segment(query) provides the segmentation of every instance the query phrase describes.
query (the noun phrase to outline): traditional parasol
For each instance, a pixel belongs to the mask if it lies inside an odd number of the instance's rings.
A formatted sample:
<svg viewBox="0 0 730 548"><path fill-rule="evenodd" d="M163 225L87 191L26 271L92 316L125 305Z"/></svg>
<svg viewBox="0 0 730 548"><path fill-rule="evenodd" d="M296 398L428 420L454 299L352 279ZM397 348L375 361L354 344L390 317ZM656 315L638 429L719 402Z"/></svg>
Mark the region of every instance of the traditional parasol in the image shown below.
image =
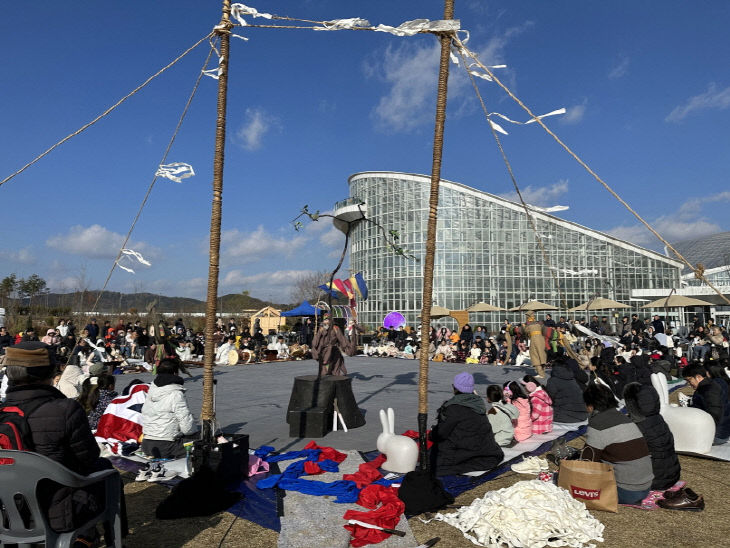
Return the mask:
<svg viewBox="0 0 730 548"><path fill-rule="evenodd" d="M517 312L522 311L534 311L553 310L557 310L557 307L552 305L535 300L531 300L509 309L509 311Z"/></svg>
<svg viewBox="0 0 730 548"><path fill-rule="evenodd" d="M505 311L506 309L492 305L488 303L483 302L479 302L467 308L467 312L486 312Z"/></svg>
<svg viewBox="0 0 730 548"><path fill-rule="evenodd" d="M594 297L588 301L577 306L569 309L570 312L594 310L617 309L623 309L630 308L630 306L611 299L600 297Z"/></svg>

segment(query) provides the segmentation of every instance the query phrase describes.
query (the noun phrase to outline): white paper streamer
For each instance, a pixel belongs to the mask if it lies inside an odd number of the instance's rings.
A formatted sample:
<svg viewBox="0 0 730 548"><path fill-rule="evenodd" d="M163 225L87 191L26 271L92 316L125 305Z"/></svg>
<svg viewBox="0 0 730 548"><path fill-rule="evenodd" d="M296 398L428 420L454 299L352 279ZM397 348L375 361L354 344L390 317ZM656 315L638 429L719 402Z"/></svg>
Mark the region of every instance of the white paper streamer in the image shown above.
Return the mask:
<svg viewBox="0 0 730 548"><path fill-rule="evenodd" d="M498 116L504 120L514 124L525 125L533 123L536 121L535 118L529 120L525 122L521 122L513 120L502 114L494 112L489 115ZM537 116L536 118L540 119L551 116L565 114L567 109L561 108L545 114Z"/></svg>
<svg viewBox="0 0 730 548"><path fill-rule="evenodd" d="M569 546L575 548L594 546L591 541L603 542L604 525L590 514L583 503L575 499L566 491L549 482L532 480L519 482L510 487L488 492L482 497L450 514L437 513L434 519L448 523L462 531L466 539L479 546L498 547L542 548L548 546Z"/></svg>
<svg viewBox="0 0 730 548"><path fill-rule="evenodd" d="M142 264L147 266L151 266L151 263L142 257L141 253L140 253L128 248L124 248L120 251L125 255L130 256L135 258Z"/></svg>
<svg viewBox="0 0 730 548"><path fill-rule="evenodd" d="M451 32L460 30L460 20L441 20L431 21L427 19L417 19L415 20L407 21L396 27L389 26L381 24L373 29L377 32L386 32L398 36L412 36L422 31L437 32Z"/></svg>
<svg viewBox="0 0 730 548"><path fill-rule="evenodd" d="M116 261L116 265L120 268L130 273L135 274L135 271L131 268L123 265L121 262L124 259L133 260L132 258L136 259L140 263L146 266L151 266L151 263L145 259L140 253L128 248L124 248L120 250L123 255L120 259Z"/></svg>
<svg viewBox="0 0 730 548"><path fill-rule="evenodd" d="M370 23L368 20L360 18L350 18L348 19L340 19L323 22L323 26L319 26L313 27L313 30L318 31L325 31L344 30L358 28L370 27Z"/></svg>
<svg viewBox="0 0 730 548"><path fill-rule="evenodd" d="M535 206L531 204L528 204L528 207L535 210L548 213L563 211L568 210L569 206L558 205L549 207L543 207Z"/></svg>
<svg viewBox="0 0 730 548"><path fill-rule="evenodd" d="M248 24L243 17L245 15L249 15L255 18L260 17L267 19L272 19L272 14L259 12L254 8L245 5L240 3L231 4L231 16L242 26L248 26Z"/></svg>
<svg viewBox="0 0 730 548"><path fill-rule="evenodd" d="M175 163L160 165L155 175L159 177L163 177L175 182L181 183L182 179L190 177L195 175L193 168L190 164L179 162L175 162Z"/></svg>

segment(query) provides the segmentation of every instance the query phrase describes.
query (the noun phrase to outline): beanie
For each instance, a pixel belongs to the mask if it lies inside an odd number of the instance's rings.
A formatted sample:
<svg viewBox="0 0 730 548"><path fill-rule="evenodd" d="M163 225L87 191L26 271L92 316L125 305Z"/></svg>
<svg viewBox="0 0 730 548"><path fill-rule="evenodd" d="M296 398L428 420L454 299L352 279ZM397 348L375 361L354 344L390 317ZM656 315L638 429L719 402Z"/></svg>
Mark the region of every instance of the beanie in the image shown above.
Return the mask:
<svg viewBox="0 0 730 548"><path fill-rule="evenodd" d="M465 393L472 393L474 390L474 378L470 373L466 372L458 373L454 378L453 386L460 392Z"/></svg>

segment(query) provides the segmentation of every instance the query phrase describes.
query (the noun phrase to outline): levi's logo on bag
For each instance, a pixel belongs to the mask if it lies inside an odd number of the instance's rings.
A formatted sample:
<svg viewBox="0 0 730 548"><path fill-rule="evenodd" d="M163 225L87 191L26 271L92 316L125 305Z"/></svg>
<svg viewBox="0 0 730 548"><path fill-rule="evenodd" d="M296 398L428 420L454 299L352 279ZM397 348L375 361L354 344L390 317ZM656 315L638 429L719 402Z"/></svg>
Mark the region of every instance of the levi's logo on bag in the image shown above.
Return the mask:
<svg viewBox="0 0 730 548"><path fill-rule="evenodd" d="M586 500L596 500L600 499L601 491L600 489L593 489L578 487L570 484L570 490L573 497L574 498Z"/></svg>

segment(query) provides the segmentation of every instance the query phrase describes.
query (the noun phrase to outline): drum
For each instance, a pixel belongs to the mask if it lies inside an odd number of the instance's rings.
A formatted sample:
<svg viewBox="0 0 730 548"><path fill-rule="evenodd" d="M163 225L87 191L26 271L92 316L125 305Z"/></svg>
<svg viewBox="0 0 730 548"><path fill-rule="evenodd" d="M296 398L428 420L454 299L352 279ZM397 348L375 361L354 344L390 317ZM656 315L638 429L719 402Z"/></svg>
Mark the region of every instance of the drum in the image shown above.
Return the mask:
<svg viewBox="0 0 730 548"><path fill-rule="evenodd" d="M303 355L303 351L301 350L301 346L297 343L296 343L289 346L289 353L290 357L295 359L297 358L301 358Z"/></svg>
<svg viewBox="0 0 730 548"><path fill-rule="evenodd" d="M239 361L239 357L238 350L234 349L230 349L227 355L228 361L228 365L236 365Z"/></svg>
<svg viewBox="0 0 730 548"><path fill-rule="evenodd" d="M275 361L277 360L278 352L277 350L270 349L266 349L264 352L264 361L271 362L271 361Z"/></svg>
<svg viewBox="0 0 730 548"><path fill-rule="evenodd" d="M249 350L243 349L238 351L239 357L239 363L247 364L251 362L253 358L253 354Z"/></svg>

